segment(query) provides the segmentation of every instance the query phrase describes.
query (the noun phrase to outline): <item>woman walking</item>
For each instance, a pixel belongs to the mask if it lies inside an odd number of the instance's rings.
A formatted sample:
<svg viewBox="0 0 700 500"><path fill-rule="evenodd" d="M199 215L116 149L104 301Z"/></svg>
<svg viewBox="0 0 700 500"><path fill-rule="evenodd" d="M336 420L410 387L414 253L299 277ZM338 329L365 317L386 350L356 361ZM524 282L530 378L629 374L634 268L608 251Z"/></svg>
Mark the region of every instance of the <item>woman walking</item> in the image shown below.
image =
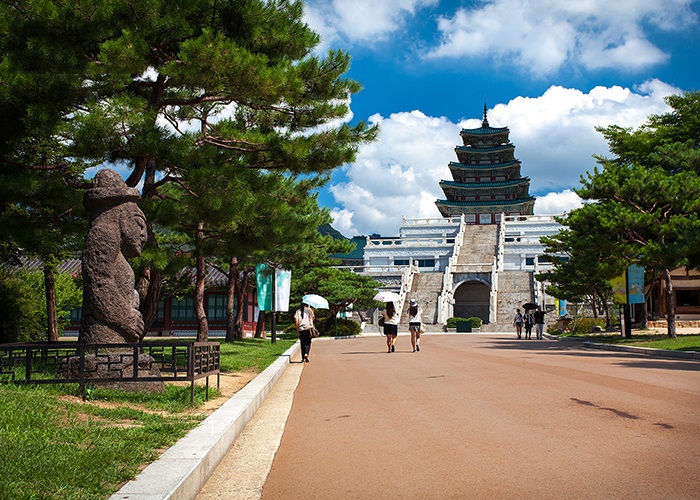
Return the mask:
<svg viewBox="0 0 700 500"><path fill-rule="evenodd" d="M523 317L520 311L520 309L517 309L515 315L514 314L513 326L515 326L517 335L517 339L521 339L522 333L523 321Z"/></svg>
<svg viewBox="0 0 700 500"><path fill-rule="evenodd" d="M384 334L386 337L388 352L395 352L395 347L398 331L398 325L400 317L393 302L388 302L382 316L383 322Z"/></svg>
<svg viewBox="0 0 700 500"><path fill-rule="evenodd" d="M299 337L301 346L302 360L308 364L312 338L311 335L311 330L314 326L314 321L315 317L313 309L308 304L302 303L301 307L295 313L294 317L296 329Z"/></svg>
<svg viewBox="0 0 700 500"><path fill-rule="evenodd" d="M411 343L413 348L413 352L420 351L420 333L422 326L422 310L415 299L411 299L408 310L409 314L409 331L411 335Z"/></svg>

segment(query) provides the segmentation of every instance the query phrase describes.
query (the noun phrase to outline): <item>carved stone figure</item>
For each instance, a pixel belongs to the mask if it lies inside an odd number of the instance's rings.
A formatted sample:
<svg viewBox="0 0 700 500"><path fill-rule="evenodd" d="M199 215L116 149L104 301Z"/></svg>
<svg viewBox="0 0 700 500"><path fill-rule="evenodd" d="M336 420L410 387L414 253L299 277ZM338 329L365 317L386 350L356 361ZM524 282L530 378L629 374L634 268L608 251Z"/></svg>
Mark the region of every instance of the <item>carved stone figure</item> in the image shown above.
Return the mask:
<svg viewBox="0 0 700 500"><path fill-rule="evenodd" d="M140 198L138 190L127 186L119 174L111 169L103 169L98 172L93 181L93 187L87 190L84 197L84 204L90 214L90 223L83 253L82 271L84 284L83 293L82 319L79 340L83 343L130 343L139 341L144 329L143 318L138 309L139 297L134 287L135 275L126 259L139 256L146 242L147 237L145 216L136 203Z"/></svg>

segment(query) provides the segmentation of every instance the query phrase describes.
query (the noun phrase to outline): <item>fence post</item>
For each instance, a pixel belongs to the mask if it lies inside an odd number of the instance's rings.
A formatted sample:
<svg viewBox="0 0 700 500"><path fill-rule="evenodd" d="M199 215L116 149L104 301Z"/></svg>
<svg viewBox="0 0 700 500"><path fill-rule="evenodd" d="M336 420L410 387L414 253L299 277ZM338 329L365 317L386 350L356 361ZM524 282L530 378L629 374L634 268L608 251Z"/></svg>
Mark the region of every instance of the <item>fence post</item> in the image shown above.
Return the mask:
<svg viewBox="0 0 700 500"><path fill-rule="evenodd" d="M85 372L85 353L84 348L81 344L78 348L79 356L79 378L80 392L82 400L85 401L85 375L84 370Z"/></svg>
<svg viewBox="0 0 700 500"><path fill-rule="evenodd" d="M188 364L187 371L191 384L191 396L190 401L192 407L194 404L195 383L194 382L195 379L194 374L194 367L195 355L194 342L191 342L188 347Z"/></svg>

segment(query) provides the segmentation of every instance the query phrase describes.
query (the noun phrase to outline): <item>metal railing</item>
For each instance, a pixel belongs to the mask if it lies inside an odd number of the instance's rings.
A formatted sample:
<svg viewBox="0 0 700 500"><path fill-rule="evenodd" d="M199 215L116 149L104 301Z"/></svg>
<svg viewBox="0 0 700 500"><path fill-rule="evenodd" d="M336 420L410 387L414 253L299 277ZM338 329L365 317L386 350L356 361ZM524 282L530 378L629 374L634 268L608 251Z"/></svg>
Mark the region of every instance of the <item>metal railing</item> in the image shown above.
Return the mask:
<svg viewBox="0 0 700 500"><path fill-rule="evenodd" d="M217 375L217 389L220 382L220 344L216 342L177 342L154 341L134 344L80 344L69 342L1 344L0 349L0 383L11 383L20 385L79 383L81 397L85 399L86 385L92 383L173 382L190 381L190 403L194 402L195 380L206 378L206 399L209 399L209 376ZM158 368L160 375L151 375L151 369Z"/></svg>

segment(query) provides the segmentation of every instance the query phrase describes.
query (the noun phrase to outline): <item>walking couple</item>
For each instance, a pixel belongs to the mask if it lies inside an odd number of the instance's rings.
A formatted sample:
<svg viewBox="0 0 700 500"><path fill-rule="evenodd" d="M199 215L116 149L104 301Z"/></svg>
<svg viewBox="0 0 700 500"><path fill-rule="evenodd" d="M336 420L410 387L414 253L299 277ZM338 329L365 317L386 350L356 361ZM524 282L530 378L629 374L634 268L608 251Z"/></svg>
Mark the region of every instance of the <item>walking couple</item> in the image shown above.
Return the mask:
<svg viewBox="0 0 700 500"><path fill-rule="evenodd" d="M395 352L395 346L398 333L398 325L400 320L400 316L393 302L388 302L385 311L380 319L380 324L384 329L384 334L386 338L388 353ZM414 352L420 351L420 337L422 329L422 310L415 299L411 299L408 311L409 315L409 329L411 336L411 342Z"/></svg>

